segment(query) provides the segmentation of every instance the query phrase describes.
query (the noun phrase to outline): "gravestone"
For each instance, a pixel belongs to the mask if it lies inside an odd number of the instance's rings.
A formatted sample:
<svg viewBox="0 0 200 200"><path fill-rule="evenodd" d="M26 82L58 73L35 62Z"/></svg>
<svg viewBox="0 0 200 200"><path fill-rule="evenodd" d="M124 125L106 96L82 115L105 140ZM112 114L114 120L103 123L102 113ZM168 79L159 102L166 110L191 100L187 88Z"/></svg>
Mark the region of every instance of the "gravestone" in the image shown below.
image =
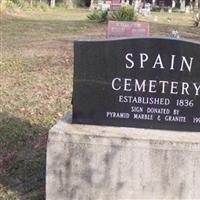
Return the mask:
<svg viewBox="0 0 200 200"><path fill-rule="evenodd" d="M150 15L151 11L151 4L149 3L145 3L144 8L144 14L143 12L144 16Z"/></svg>
<svg viewBox="0 0 200 200"><path fill-rule="evenodd" d="M109 38L126 37L140 37L149 36L149 24L144 22L132 22L114 21L110 21L108 22L107 37Z"/></svg>
<svg viewBox="0 0 200 200"><path fill-rule="evenodd" d="M144 128L163 129L191 131L200 131L200 59L199 55L200 49L200 44L198 43L181 40L158 38L139 38L135 39L131 39L92 41L75 41L75 60L73 98L73 123L120 126Z"/></svg>
<svg viewBox="0 0 200 200"><path fill-rule="evenodd" d="M71 117L64 116L50 131L48 136L47 153L46 184L46 200L101 200L122 200L145 199L177 199L181 200L190 199L200 199L200 138L199 133L194 133L170 131L117 127L71 124Z"/></svg>
<svg viewBox="0 0 200 200"><path fill-rule="evenodd" d="M121 8L121 4L120 0L112 0L110 6L111 11L115 11L120 9Z"/></svg>
<svg viewBox="0 0 200 200"><path fill-rule="evenodd" d="M161 8L163 9L165 5L165 1L161 0L159 0L159 3L158 3Z"/></svg>
<svg viewBox="0 0 200 200"><path fill-rule="evenodd" d="M185 11L186 5L186 4L185 0L180 0L180 9L181 11Z"/></svg>
<svg viewBox="0 0 200 200"><path fill-rule="evenodd" d="M131 39L88 41L75 41L75 58L73 100L73 117L69 114L65 115L49 132L47 145L46 184L46 200L52 200L99 199L103 200L142 199L200 199L200 133L200 101L200 59L199 55L200 49L199 43L180 40L159 38L139 38ZM182 131L160 130L161 129L174 129ZM139 127L159 129L143 129ZM113 125L111 126L96 126L98 125Z"/></svg>

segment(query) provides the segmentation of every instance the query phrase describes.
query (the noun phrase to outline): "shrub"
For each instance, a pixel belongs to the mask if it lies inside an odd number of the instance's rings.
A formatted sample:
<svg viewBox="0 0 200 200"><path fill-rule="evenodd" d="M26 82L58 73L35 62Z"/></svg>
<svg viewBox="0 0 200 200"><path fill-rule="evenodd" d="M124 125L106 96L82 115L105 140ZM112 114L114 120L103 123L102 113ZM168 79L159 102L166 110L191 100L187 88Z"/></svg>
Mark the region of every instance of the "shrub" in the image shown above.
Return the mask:
<svg viewBox="0 0 200 200"><path fill-rule="evenodd" d="M9 12L17 12L21 10L25 11L32 10L32 9L28 2L24 0L7 0L3 1L0 5L0 12L4 11Z"/></svg>
<svg viewBox="0 0 200 200"><path fill-rule="evenodd" d="M34 7L38 9L40 9L44 11L50 10L49 9L49 5L47 3L43 2L36 2L38 3L34 4Z"/></svg>
<svg viewBox="0 0 200 200"><path fill-rule="evenodd" d="M137 19L136 13L133 7L134 6L125 6L121 8L119 9L121 10L115 11L114 11L110 14L109 19L113 21L136 21Z"/></svg>
<svg viewBox="0 0 200 200"><path fill-rule="evenodd" d="M0 3L0 13L4 12L6 10L6 6L5 3Z"/></svg>
<svg viewBox="0 0 200 200"><path fill-rule="evenodd" d="M5 0L1 3L0 4L0 12L6 11L7 12L16 12L21 10L25 11L29 11L34 9L35 8L39 10L47 11L49 9L49 5L47 3L43 2L34 2L33 6L32 8L27 0Z"/></svg>
<svg viewBox="0 0 200 200"><path fill-rule="evenodd" d="M25 11L31 10L31 7L27 1L23 0L13 0L13 1L17 6L19 8Z"/></svg>
<svg viewBox="0 0 200 200"><path fill-rule="evenodd" d="M0 4L0 12L4 12L5 11L10 12L14 12L18 10L18 8L16 4L9 0L6 0L1 3Z"/></svg>
<svg viewBox="0 0 200 200"><path fill-rule="evenodd" d="M106 10L95 10L93 11L88 15L87 16L89 20L96 21L99 23L101 23L107 21L108 11Z"/></svg>
<svg viewBox="0 0 200 200"><path fill-rule="evenodd" d="M69 7L70 6L65 3L62 3L60 2L55 4L55 8L62 9L68 9Z"/></svg>
<svg viewBox="0 0 200 200"><path fill-rule="evenodd" d="M160 12L161 11L161 7L157 6L153 6L151 9L152 12Z"/></svg>
<svg viewBox="0 0 200 200"><path fill-rule="evenodd" d="M196 16L194 23L196 27L200 27L200 16L199 12Z"/></svg>

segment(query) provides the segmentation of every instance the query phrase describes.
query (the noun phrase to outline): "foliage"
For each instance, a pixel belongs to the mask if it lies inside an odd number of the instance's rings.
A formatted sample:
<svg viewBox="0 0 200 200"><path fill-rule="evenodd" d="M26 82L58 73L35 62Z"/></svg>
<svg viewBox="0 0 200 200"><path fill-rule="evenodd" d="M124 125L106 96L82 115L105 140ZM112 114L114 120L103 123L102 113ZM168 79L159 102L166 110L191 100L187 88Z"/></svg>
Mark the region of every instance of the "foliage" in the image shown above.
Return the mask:
<svg viewBox="0 0 200 200"><path fill-rule="evenodd" d="M196 27L200 27L200 14L199 12L196 16L194 23Z"/></svg>
<svg viewBox="0 0 200 200"><path fill-rule="evenodd" d="M106 10L95 10L93 11L89 14L87 16L89 20L94 21L98 21L96 22L101 23L107 21L108 11Z"/></svg>
<svg viewBox="0 0 200 200"><path fill-rule="evenodd" d="M3 0L1 4L0 2L0 12L4 12L5 11L9 12L13 12L17 11L18 7L16 4L9 0L4 0L4 2Z"/></svg>
<svg viewBox="0 0 200 200"><path fill-rule="evenodd" d="M120 10L112 12L109 17L110 20L115 21L136 21L137 19L136 13L133 7L134 6L125 6L121 8L120 9Z"/></svg>
<svg viewBox="0 0 200 200"><path fill-rule="evenodd" d="M50 8L48 4L44 2L36 2L34 5L35 8L43 11L48 11Z"/></svg>
<svg viewBox="0 0 200 200"><path fill-rule="evenodd" d="M6 10L6 6L4 2L3 2L1 3L0 4L0 13L4 12Z"/></svg>
<svg viewBox="0 0 200 200"><path fill-rule="evenodd" d="M170 7L164 7L163 10L165 12L169 12L169 9L171 9ZM173 10L171 10L171 11L172 11Z"/></svg>
<svg viewBox="0 0 200 200"><path fill-rule="evenodd" d="M15 4L18 8L23 10L26 11L31 10L31 6L30 5L27 1L23 0L12 0L13 4L14 2Z"/></svg>
<svg viewBox="0 0 200 200"><path fill-rule="evenodd" d="M55 8L62 9L68 9L69 7L69 5L65 3L59 2L55 4Z"/></svg>
<svg viewBox="0 0 200 200"><path fill-rule="evenodd" d="M73 0L73 3L75 7L89 7L90 5L90 0Z"/></svg>
<svg viewBox="0 0 200 200"><path fill-rule="evenodd" d="M49 10L49 5L45 2L34 2L33 6L30 6L29 2L25 0L4 0L0 5L0 12L6 12L11 13L19 11L25 11L38 10L45 11ZM64 5L64 4L62 5L63 7ZM61 7L61 5L59 6Z"/></svg>
<svg viewBox="0 0 200 200"><path fill-rule="evenodd" d="M152 12L160 12L161 11L161 7L159 6L153 6L151 9Z"/></svg>

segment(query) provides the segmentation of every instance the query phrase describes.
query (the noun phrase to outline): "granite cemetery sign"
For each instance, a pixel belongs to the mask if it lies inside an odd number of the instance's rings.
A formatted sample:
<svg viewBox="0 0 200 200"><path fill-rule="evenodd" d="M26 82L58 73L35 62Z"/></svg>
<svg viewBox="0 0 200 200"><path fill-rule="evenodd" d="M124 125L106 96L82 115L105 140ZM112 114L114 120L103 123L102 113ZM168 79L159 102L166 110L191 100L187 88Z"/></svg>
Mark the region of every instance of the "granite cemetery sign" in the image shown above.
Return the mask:
<svg viewBox="0 0 200 200"><path fill-rule="evenodd" d="M75 60L74 77L73 100L73 123L121 126L166 129L196 131L200 131L200 44L198 43L181 40L158 38L137 38L133 39L104 40L100 41L75 41Z"/></svg>

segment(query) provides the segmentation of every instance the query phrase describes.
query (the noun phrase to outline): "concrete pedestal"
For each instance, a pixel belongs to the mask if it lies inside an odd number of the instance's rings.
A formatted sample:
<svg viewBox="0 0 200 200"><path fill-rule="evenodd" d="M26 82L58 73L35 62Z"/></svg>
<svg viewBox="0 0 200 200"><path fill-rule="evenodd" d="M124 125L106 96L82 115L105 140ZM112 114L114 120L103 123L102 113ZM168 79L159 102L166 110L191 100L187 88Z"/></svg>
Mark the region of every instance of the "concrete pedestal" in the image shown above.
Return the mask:
<svg viewBox="0 0 200 200"><path fill-rule="evenodd" d="M73 125L68 122L69 118L66 116L50 130L48 140L47 151L46 186L46 200L121 200L144 199L200 199L200 133L167 131L130 128L110 127L82 125Z"/></svg>

